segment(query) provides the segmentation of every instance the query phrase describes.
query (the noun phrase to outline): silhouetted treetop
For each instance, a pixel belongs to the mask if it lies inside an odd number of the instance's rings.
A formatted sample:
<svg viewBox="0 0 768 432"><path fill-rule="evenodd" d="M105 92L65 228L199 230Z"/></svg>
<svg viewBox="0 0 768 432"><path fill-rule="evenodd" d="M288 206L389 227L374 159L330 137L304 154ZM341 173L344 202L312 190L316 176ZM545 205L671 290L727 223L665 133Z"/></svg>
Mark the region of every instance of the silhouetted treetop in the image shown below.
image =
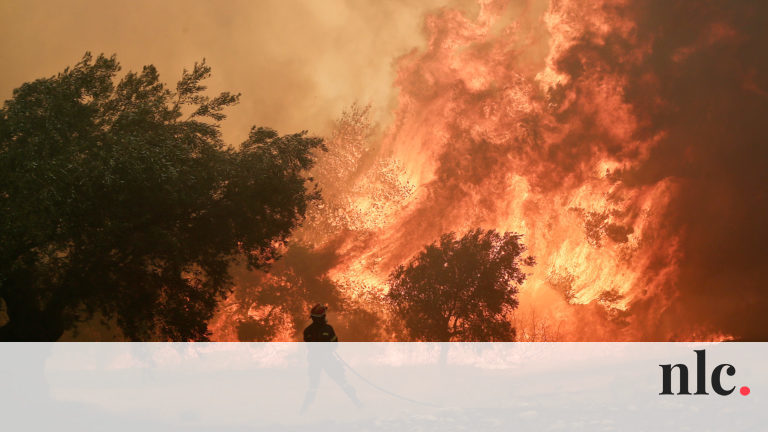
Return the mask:
<svg viewBox="0 0 768 432"><path fill-rule="evenodd" d="M226 108L237 102L239 95L224 92L212 97L203 94L210 69L204 61L185 71L174 89L165 86L153 65L117 78L120 67L115 57L85 55L79 63L52 77L21 84L0 110L0 292L10 320L0 330L0 340L56 340L72 326L97 314L116 322L129 339L203 340L207 337L207 323L217 302L229 289L229 265L240 257L252 268L264 267L279 256L280 245L304 216L308 202L318 197L306 173L313 165L312 149L323 148L322 138L308 137L305 132L282 136L272 129L253 127L246 141L235 149L221 140L220 126Z"/></svg>
<svg viewBox="0 0 768 432"><path fill-rule="evenodd" d="M429 341L495 341L514 340L515 332L509 320L509 313L518 306L517 294L519 285L527 279L522 267L535 264L534 257L524 257L526 247L521 243L521 234L509 233L501 234L493 230L474 229L459 237L454 233L444 234L438 241L427 246L406 265L401 265L392 272L389 279L390 290L386 297L396 320L401 320L411 339Z"/></svg>

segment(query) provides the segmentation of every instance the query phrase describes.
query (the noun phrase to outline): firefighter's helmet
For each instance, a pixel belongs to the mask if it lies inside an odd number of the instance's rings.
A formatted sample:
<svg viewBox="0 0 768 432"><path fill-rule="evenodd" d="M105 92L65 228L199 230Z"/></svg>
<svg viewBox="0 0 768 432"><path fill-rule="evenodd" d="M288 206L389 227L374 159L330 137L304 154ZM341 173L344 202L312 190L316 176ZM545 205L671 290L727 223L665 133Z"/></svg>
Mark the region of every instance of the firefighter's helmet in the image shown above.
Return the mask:
<svg viewBox="0 0 768 432"><path fill-rule="evenodd" d="M325 306L321 304L316 304L311 310L311 317L315 317L317 318L324 317L328 308Z"/></svg>

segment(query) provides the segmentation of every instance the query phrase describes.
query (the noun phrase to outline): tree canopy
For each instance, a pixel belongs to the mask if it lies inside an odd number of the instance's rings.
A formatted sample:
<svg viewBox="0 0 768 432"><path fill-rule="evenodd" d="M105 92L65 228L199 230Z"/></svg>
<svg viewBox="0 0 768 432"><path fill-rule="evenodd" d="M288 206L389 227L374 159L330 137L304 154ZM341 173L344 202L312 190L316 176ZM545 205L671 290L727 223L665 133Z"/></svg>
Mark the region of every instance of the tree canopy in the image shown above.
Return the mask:
<svg viewBox="0 0 768 432"><path fill-rule="evenodd" d="M389 280L390 290L386 297L396 320L402 323L410 339L426 341L513 341L516 333L509 319L509 313L518 306L517 293L526 276L521 267L534 265L534 257L523 257L526 250L519 234L511 233L501 234L493 230L474 229L459 237L454 233L445 234L436 242L429 245L406 265L401 265L390 274Z"/></svg>
<svg viewBox="0 0 768 432"><path fill-rule="evenodd" d="M246 141L236 148L224 144L219 131L225 108L238 102L238 95L225 92L213 97L206 96L203 82L211 73L204 61L185 71L174 89L165 86L153 65L117 78L120 67L115 57L85 55L79 63L54 76L22 84L0 110L0 295L9 321L0 328L0 340L57 340L64 331L96 315L116 323L127 338L134 340L206 340L207 324L219 299L229 291L229 266L239 258L250 268L262 268L277 258L283 242L304 216L308 202L318 197L307 174L314 161L312 150L324 147L322 139L307 136L306 132L281 136L271 128L253 128Z"/></svg>

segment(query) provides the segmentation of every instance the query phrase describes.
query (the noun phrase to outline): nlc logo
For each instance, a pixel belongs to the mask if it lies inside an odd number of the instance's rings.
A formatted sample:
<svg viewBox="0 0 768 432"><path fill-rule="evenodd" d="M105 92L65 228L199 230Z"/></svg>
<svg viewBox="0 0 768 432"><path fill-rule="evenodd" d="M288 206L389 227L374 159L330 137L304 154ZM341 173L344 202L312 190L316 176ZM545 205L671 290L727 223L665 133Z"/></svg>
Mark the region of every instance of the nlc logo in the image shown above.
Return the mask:
<svg viewBox="0 0 768 432"><path fill-rule="evenodd" d="M689 388L689 369L685 364L665 365L659 365L662 369L662 391L659 395L673 395L672 388L672 373L673 369L677 369L679 378L679 388L678 395L691 395ZM724 387L723 378L723 373L729 376L734 376L736 372L736 368L730 364L720 364L713 369L711 373L711 385L714 392L720 395L725 396L729 395L735 391L735 385L728 388ZM694 350L697 358L695 371L696 373L696 395L708 395L707 389L706 350ZM750 392L749 387L745 386L740 388L740 392L743 396L747 396Z"/></svg>

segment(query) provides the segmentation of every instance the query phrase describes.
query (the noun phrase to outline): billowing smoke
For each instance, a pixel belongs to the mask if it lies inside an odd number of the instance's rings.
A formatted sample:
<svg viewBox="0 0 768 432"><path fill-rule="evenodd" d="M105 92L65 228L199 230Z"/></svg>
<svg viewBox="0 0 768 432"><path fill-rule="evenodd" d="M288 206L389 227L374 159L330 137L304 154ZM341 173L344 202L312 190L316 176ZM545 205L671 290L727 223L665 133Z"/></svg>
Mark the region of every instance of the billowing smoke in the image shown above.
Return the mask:
<svg viewBox="0 0 768 432"><path fill-rule="evenodd" d="M657 236L663 239L676 238L680 255L674 279L665 289L670 301L660 320L642 322L646 337L686 339L704 336L702 332L721 332L745 340L765 340L768 335L768 269L765 265L768 235L765 219L768 214L768 145L768 131L764 122L768 115L768 57L762 54L768 42L768 29L763 23L768 7L764 2L654 2L620 8L617 12L634 18L634 38L647 44L649 50L636 65L623 65L616 58L604 61L628 77L624 96L640 120L636 137L659 136L659 140L644 163L620 173L620 180L630 187L642 187L667 180L675 185L676 191L661 217L663 221ZM648 296L633 303L633 311L640 315L665 306L659 298ZM593 49L587 44L576 52Z"/></svg>

